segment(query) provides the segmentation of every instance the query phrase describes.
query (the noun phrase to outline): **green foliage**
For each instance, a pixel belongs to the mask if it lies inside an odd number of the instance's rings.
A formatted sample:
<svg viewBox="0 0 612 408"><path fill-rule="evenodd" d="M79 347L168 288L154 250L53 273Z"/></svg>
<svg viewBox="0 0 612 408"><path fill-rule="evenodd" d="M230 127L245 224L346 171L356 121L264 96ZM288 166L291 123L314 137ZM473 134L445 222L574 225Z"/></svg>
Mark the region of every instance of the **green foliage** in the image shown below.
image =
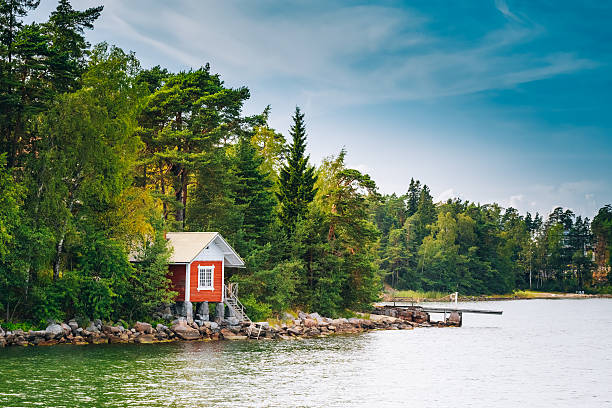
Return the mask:
<svg viewBox="0 0 612 408"><path fill-rule="evenodd" d="M251 319L253 321L264 321L271 316L272 311L270 305L264 302L260 302L256 300L253 294L249 294L240 298L245 309L247 314Z"/></svg>

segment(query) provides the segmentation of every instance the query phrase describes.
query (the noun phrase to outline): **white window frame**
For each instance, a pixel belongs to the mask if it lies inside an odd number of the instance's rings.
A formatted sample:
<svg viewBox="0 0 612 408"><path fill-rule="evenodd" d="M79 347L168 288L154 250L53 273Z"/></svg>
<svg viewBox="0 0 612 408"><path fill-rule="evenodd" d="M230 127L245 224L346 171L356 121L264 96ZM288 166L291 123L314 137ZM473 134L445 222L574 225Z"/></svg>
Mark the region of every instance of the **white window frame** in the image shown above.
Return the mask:
<svg viewBox="0 0 612 408"><path fill-rule="evenodd" d="M198 266L198 284L197 291L204 290L214 290L214 266L208 265L203 266ZM210 285L204 285L206 280L205 274L210 273Z"/></svg>

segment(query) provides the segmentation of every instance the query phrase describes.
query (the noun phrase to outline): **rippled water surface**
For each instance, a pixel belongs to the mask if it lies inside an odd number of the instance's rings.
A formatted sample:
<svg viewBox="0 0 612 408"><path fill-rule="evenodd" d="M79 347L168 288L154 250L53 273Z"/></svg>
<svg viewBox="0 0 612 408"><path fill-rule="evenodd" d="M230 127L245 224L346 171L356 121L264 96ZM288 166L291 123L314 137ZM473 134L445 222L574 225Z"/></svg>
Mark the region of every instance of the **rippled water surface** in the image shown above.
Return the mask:
<svg viewBox="0 0 612 408"><path fill-rule="evenodd" d="M139 345L60 346L41 348L0 348L0 406L33 406L56 407L94 406L122 407L127 406L221 407L266 406L276 407L367 406L385 407L406 406L543 407L612 406L612 299L585 300L541 300L465 303L460 306L504 310L503 316L465 315L463 328L423 328L410 331L383 331L364 334L292 341L261 341L209 342Z"/></svg>

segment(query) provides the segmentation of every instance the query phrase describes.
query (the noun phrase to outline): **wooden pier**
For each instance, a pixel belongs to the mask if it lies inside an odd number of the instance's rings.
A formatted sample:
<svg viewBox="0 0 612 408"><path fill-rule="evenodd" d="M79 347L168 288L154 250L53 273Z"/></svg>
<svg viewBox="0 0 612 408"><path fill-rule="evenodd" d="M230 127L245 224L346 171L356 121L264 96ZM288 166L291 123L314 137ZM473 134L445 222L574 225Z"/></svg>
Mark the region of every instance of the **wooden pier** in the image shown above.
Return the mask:
<svg viewBox="0 0 612 408"><path fill-rule="evenodd" d="M490 314L497 315L502 315L504 311L453 307L432 307L424 305L416 305L412 302L403 302L394 301L390 302L382 302L375 304L376 311L373 313L387 315L421 323L427 322L440 325L453 326L462 326L462 313ZM444 315L442 322L430 322L430 315L433 313L439 313Z"/></svg>

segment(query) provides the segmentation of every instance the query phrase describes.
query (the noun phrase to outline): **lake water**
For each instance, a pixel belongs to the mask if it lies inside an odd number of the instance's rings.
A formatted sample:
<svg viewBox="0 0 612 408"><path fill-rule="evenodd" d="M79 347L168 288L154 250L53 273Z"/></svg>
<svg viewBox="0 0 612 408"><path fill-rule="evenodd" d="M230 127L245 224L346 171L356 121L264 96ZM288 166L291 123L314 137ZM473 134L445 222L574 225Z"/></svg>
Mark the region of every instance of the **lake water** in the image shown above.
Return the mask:
<svg viewBox="0 0 612 408"><path fill-rule="evenodd" d="M461 307L504 310L503 316L465 314L462 328L422 328L409 331L382 331L363 334L290 341L263 341L209 342L138 345L59 346L42 348L0 348L0 406L89 407L164 407L323 407L395 407L404 406L443 407L591 407L612 406L612 299L538 300L462 303Z"/></svg>

